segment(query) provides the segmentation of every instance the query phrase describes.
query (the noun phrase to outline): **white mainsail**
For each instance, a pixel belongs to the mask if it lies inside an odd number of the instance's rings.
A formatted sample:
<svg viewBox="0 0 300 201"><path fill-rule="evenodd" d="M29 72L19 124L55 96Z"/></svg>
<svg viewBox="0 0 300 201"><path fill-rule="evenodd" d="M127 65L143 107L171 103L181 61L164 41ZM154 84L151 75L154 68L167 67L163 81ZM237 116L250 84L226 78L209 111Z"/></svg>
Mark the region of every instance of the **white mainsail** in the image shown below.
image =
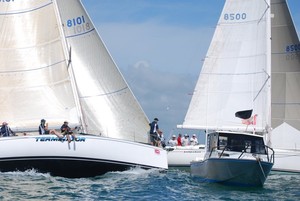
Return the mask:
<svg viewBox="0 0 300 201"><path fill-rule="evenodd" d="M241 119L235 117L235 112L246 110L253 110L253 114L257 116L255 125L247 130L256 129L256 131L261 131L265 130L266 125L270 125L269 111L266 110L269 96L270 69L267 54L270 41L268 36L269 32L266 26L268 23L268 13L269 5L267 1L257 0L245 0L241 1L235 0L228 0L225 4L208 51L187 113L183 123L180 127L184 128L222 130L244 130L248 127L242 123Z"/></svg>
<svg viewBox="0 0 300 201"><path fill-rule="evenodd" d="M0 77L1 81L0 92L0 118L4 121L8 121L11 126L17 127L21 130L38 127L40 119L44 118L54 127L60 126L65 119L73 123L82 125L86 133L95 134L115 138L144 142L148 141L147 132L149 128L147 118L112 59L84 8L80 0L35 0L15 1L8 3L1 3L0 12L7 15L0 15L0 23L2 27L0 42Z"/></svg>
<svg viewBox="0 0 300 201"><path fill-rule="evenodd" d="M54 11L55 7L52 1L40 0L38 1L30 0L28 1L15 1L8 3L1 3L0 12L1 37L0 38L0 78L1 82L0 89L0 117L2 121L7 121L13 127L23 128L23 130L37 128L41 119L46 118L52 126L60 126L64 120L71 120L76 123L80 122L76 113L76 108L73 96L64 53L62 39L59 29L59 25Z"/></svg>

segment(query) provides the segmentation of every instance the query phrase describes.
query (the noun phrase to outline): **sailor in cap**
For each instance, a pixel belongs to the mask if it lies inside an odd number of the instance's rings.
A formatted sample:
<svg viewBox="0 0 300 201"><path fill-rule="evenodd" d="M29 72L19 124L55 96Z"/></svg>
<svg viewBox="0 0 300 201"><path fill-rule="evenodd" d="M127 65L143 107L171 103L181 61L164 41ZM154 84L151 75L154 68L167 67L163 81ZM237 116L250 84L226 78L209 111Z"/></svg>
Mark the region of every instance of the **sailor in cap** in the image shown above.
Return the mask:
<svg viewBox="0 0 300 201"><path fill-rule="evenodd" d="M172 135L172 137L168 142L169 145L173 147L173 146L177 146L178 143L177 142L176 135Z"/></svg>
<svg viewBox="0 0 300 201"><path fill-rule="evenodd" d="M186 134L184 134L184 137L182 139L182 146L188 146L189 144L189 136Z"/></svg>
<svg viewBox="0 0 300 201"><path fill-rule="evenodd" d="M152 145L157 146L158 146L158 132L162 132L159 130L158 121L159 121L158 118L154 118L153 122L151 123L149 123L150 129L150 140Z"/></svg>
<svg viewBox="0 0 300 201"><path fill-rule="evenodd" d="M10 127L9 127L7 122L3 122L1 128L1 134L3 137L14 136L16 135L15 132L12 131Z"/></svg>
<svg viewBox="0 0 300 201"><path fill-rule="evenodd" d="M193 134L191 138L190 139L190 144L193 145L197 145L198 143L198 141L196 135L197 134Z"/></svg>

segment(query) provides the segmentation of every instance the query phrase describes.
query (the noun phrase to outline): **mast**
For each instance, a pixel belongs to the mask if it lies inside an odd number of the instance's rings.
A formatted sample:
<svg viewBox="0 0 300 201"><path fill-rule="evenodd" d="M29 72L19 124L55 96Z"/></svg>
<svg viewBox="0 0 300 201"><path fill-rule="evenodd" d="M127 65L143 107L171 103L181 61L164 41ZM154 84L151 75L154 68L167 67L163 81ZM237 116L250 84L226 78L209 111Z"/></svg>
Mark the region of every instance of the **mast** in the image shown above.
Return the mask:
<svg viewBox="0 0 300 201"><path fill-rule="evenodd" d="M72 62L71 57L72 52L71 49L71 45L69 49L68 46L68 44L65 38L66 38L62 27L63 27L63 23L60 16L58 7L57 0L54 0L53 3L54 3L55 13L57 17L58 27L61 34L61 37L63 42L62 44L64 48L63 49L65 54L67 70L68 70L72 87L73 95L74 93L74 98L80 123L83 129L83 133L87 131L85 122L84 121L83 114L80 102L78 93L77 86L73 70Z"/></svg>
<svg viewBox="0 0 300 201"><path fill-rule="evenodd" d="M265 0L266 2L267 9L266 12L266 39L267 37L266 44L266 72L268 76L271 76L271 53L272 55L271 48L271 42L272 38L271 31L271 16L272 18L271 11L271 1L273 0ZM267 111L266 116L267 114L266 131L266 144L269 146L271 146L271 132L270 134L271 130L271 80L273 79L268 79L267 88L267 94L266 107Z"/></svg>

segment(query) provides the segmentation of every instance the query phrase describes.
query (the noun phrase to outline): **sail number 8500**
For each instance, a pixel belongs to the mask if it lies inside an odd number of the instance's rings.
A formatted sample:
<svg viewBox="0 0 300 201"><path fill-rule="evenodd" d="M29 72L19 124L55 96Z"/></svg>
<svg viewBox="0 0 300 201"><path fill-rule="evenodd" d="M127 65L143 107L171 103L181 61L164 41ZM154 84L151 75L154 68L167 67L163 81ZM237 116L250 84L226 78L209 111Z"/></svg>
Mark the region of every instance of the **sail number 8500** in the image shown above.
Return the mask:
<svg viewBox="0 0 300 201"><path fill-rule="evenodd" d="M247 18L247 14L245 13L225 13L224 16L224 20L232 20L230 21L235 20L245 20Z"/></svg>

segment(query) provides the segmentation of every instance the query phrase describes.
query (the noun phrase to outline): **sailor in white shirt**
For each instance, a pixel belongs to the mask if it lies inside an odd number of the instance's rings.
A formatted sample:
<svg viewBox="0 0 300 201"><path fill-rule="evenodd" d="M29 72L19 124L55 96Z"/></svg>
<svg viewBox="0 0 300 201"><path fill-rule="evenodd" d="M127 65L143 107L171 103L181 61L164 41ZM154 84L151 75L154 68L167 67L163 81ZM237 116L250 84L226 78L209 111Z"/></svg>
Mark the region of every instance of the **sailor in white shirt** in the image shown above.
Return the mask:
<svg viewBox="0 0 300 201"><path fill-rule="evenodd" d="M172 135L172 137L168 142L169 145L173 147L173 146L177 146L178 145L176 137L176 135Z"/></svg>
<svg viewBox="0 0 300 201"><path fill-rule="evenodd" d="M189 138L187 137L190 137L186 134L184 134L184 138L182 140L182 146L188 146L189 144Z"/></svg>
<svg viewBox="0 0 300 201"><path fill-rule="evenodd" d="M198 143L198 141L196 135L197 134L193 134L191 138L190 139L190 144L193 145L197 145Z"/></svg>

